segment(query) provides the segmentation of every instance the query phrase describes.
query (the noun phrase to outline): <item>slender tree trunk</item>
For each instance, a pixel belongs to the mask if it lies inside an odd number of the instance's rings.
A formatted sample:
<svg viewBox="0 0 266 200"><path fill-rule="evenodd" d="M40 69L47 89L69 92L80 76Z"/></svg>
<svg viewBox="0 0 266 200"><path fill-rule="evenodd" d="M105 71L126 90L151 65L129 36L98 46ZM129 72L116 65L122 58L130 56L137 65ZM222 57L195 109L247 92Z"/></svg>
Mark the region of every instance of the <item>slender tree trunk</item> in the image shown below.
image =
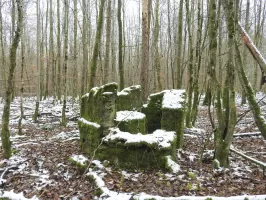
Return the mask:
<svg viewBox="0 0 266 200"><path fill-rule="evenodd" d="M215 131L215 159L217 159L222 167L229 167L229 159L228 159L230 148L232 142L236 121L236 116L235 93L234 89L235 85L235 73L233 61L234 47L235 23L234 21L237 17L237 13L235 9L235 5L234 0L228 0L227 3L223 1L223 7L225 11L226 15L226 21L228 33L228 59L226 67L226 76L224 93L223 102L223 107L222 111L224 111L223 116L218 111L217 117L221 124L220 128ZM216 10L212 8L211 10L215 10Z"/></svg>
<svg viewBox="0 0 266 200"><path fill-rule="evenodd" d="M156 4L155 13L156 17L155 22L155 30L154 37L155 53L155 61L154 61L156 72L157 77L158 89L160 91L162 90L161 75L160 57L159 52L159 27L160 29L159 20L159 0L156 0Z"/></svg>
<svg viewBox="0 0 266 200"><path fill-rule="evenodd" d="M116 61L116 45L115 47L116 42L116 38L115 25L115 21L117 20L112 20L112 30L111 34L112 34L111 38L112 42L111 52L112 58L112 64L111 62L112 68L112 74L111 81L116 81L117 79ZM117 1L113 0L113 12L111 13L115 13L115 2ZM113 16L112 16L113 18L115 17Z"/></svg>
<svg viewBox="0 0 266 200"><path fill-rule="evenodd" d="M84 95L82 94L86 93L87 83L87 78L88 60L88 48L87 31L88 27L87 22L87 5L86 0L82 0L82 10L83 20L82 39L83 57L82 68L82 72L81 89L81 95Z"/></svg>
<svg viewBox="0 0 266 200"><path fill-rule="evenodd" d="M4 158L9 158L11 155L11 148L10 135L9 128L10 108L12 94L14 90L14 74L16 66L16 60L17 50L19 43L21 35L22 24L23 20L23 15L22 0L16 0L18 14L17 21L17 26L15 34L13 38L12 37L12 42L10 50L10 63L8 79L6 92L5 97L5 103L3 111L2 120L2 127L1 134L2 144L3 154Z"/></svg>
<svg viewBox="0 0 266 200"><path fill-rule="evenodd" d="M12 40L14 37L15 29L16 9L15 4L16 0L12 0L12 4L11 19L11 35L10 42L12 45ZM14 86L14 90L12 92L12 101L15 98L16 86ZM13 81L15 82L16 73L14 73L13 79L14 79Z"/></svg>
<svg viewBox="0 0 266 200"><path fill-rule="evenodd" d="M250 10L250 0L247 0L246 7L246 11L245 26L245 30L248 31L249 29L249 18L250 12L249 14ZM246 64L247 60L247 50L248 49L244 48L243 54L243 58L244 70L247 66ZM241 105L242 105L246 103L246 95L244 89L242 89L242 96Z"/></svg>
<svg viewBox="0 0 266 200"><path fill-rule="evenodd" d="M104 6L105 0L101 0L100 8L99 11L99 15L97 24L97 28L96 32L95 41L94 45L92 58L90 64L90 76L89 85L89 89L93 88L95 85L96 73L97 65L97 61L100 49L100 45L102 32L103 24Z"/></svg>
<svg viewBox="0 0 266 200"><path fill-rule="evenodd" d="M40 96L40 4L39 0L37 0L37 6L36 4L37 14L37 48L37 64L36 62L37 68L37 74L38 72L37 81L37 98L35 107L35 111L33 117L33 121L36 122L37 122L39 108Z"/></svg>
<svg viewBox="0 0 266 200"><path fill-rule="evenodd" d="M123 33L122 28L121 11L121 0L118 0L118 7L117 12L118 26L119 42L118 48L119 52L118 58L119 72L119 87L121 91L124 87L124 74L123 51L122 44L123 46Z"/></svg>
<svg viewBox="0 0 266 200"><path fill-rule="evenodd" d="M48 46L48 32L47 34L48 26L49 10L49 1L45 1L47 2L46 8L46 12L45 27L45 47L46 63L45 79L44 88L44 99L46 99L47 98L49 94L48 93L48 89L49 83L48 85L49 79L49 58L48 53L49 55Z"/></svg>
<svg viewBox="0 0 266 200"><path fill-rule="evenodd" d="M195 57L196 61L195 77L194 86L194 93L192 109L192 117L192 124L194 127L197 116L199 101L199 74L201 66L201 59L202 51L201 47L202 39L202 29L203 17L201 14L201 10L202 4L201 6L201 1L198 1L198 15L197 34L196 53Z"/></svg>
<svg viewBox="0 0 266 200"><path fill-rule="evenodd" d="M64 33L64 54L63 70L63 74L64 92L63 106L62 111L62 126L66 126L67 125L66 116L65 111L66 113L66 109L67 91L67 74L68 50L68 28L69 6L69 0L64 0L64 23L63 27Z"/></svg>
<svg viewBox="0 0 266 200"><path fill-rule="evenodd" d="M105 54L104 72L104 84L108 82L109 80L109 75L108 75L110 71L109 67L110 59L110 50L111 36L111 32L112 14L112 1L110 0L108 0L107 13L106 31L106 37Z"/></svg>
<svg viewBox="0 0 266 200"><path fill-rule="evenodd" d="M40 99L41 101L44 96L44 62L40 62ZM42 34L41 39L40 50L40 54L41 60L44 60L44 44L45 46L44 39L45 36L43 35L45 34L44 31L43 18L42 16L41 23L41 28Z"/></svg>
<svg viewBox="0 0 266 200"><path fill-rule="evenodd" d="M142 87L142 101L145 102L149 92L149 37L150 33L149 18L149 1L151 0L142 0L142 51L141 62L141 66L140 83Z"/></svg>
<svg viewBox="0 0 266 200"><path fill-rule="evenodd" d="M176 77L177 81L176 88L179 89L181 88L182 84L182 74L181 76L182 66L181 62L182 60L182 53L183 35L183 0L180 0L179 6L178 21L178 28L177 45L177 54L176 61L177 69L177 73Z"/></svg>
<svg viewBox="0 0 266 200"><path fill-rule="evenodd" d="M56 98L56 69L54 65L54 48L53 31L53 4L52 0L50 0L49 18L49 63L50 67L48 68L52 69L52 77L53 91L54 101Z"/></svg>
<svg viewBox="0 0 266 200"><path fill-rule="evenodd" d="M189 54L188 73L189 77L188 84L188 98L186 118L186 126L188 127L192 127L191 118L192 102L193 86L194 82L193 75L194 71L193 62L193 48L192 33L191 28L192 24L191 15L191 9L189 4L189 0L186 0L186 12L187 22L189 41L188 40L189 50Z"/></svg>
<svg viewBox="0 0 266 200"><path fill-rule="evenodd" d="M23 26L22 24L21 37L21 68L20 79L21 83L20 88L20 117L18 123L18 134L20 135L24 134L22 132L22 121L24 117L23 102L23 98L24 84L23 77L25 62L25 41L24 24ZM23 24L23 22L21 23Z"/></svg>
<svg viewBox="0 0 266 200"><path fill-rule="evenodd" d="M56 83L57 87L56 86L57 90L57 97L60 101L61 99L61 43L60 36L61 32L60 23L60 0L57 0L57 85Z"/></svg>
<svg viewBox="0 0 266 200"><path fill-rule="evenodd" d="M5 55L4 42L3 26L2 11L2 2L1 0L0 11L0 34L1 50L1 57L2 57L1 61L2 67L1 65L2 69L2 73L3 85L4 92L6 90L6 86L7 82L6 77L6 59Z"/></svg>
<svg viewBox="0 0 266 200"><path fill-rule="evenodd" d="M78 55L77 48L77 25L78 21L77 14L78 14L77 9L77 0L74 0L74 50L73 55L74 53L73 62L74 64L73 68L74 66L73 73L73 85L72 89L73 87L72 95L74 99L77 95L77 88L78 90L77 86L78 76L78 71L77 66L78 68L77 57L77 53Z"/></svg>

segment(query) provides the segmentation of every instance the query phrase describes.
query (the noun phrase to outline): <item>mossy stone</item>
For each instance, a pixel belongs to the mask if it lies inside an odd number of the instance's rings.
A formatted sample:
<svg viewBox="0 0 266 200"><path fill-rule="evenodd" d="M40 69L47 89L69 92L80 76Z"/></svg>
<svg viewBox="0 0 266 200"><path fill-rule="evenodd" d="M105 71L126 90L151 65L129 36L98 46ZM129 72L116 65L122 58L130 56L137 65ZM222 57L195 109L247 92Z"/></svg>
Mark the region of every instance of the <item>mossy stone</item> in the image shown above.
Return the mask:
<svg viewBox="0 0 266 200"><path fill-rule="evenodd" d="M101 141L101 139L103 135L103 129L100 125L98 126L92 125L95 123L89 124L91 123L84 123L84 120L80 119L78 122L78 124L80 132L80 143L82 151L90 155L93 155L94 150L98 147Z"/></svg>
<svg viewBox="0 0 266 200"><path fill-rule="evenodd" d="M117 118L114 120L116 125L121 131L133 133L134 134L139 133L146 134L146 116L142 113L134 111L121 111L116 113L118 117L119 116L126 116L119 119ZM129 117L132 115L138 115L138 114L142 117L134 118ZM127 117L128 115L128 119Z"/></svg>
<svg viewBox="0 0 266 200"><path fill-rule="evenodd" d="M168 171L165 155L166 156L173 153L172 149L156 150L149 146L143 144L139 144L127 146L124 145L120 142L115 143L102 144L96 153L95 157L101 160L105 160L108 159L111 163L113 165L117 167L123 169L132 170L145 170L160 169Z"/></svg>
<svg viewBox="0 0 266 200"><path fill-rule="evenodd" d="M99 87L95 87L91 89L89 93L83 96L81 100L81 117L89 121L99 123L103 128L107 129L112 126L114 125L114 120L116 109L117 90L118 86L117 83L109 83Z"/></svg>
<svg viewBox="0 0 266 200"><path fill-rule="evenodd" d="M147 121L147 129L149 133L161 128L161 121L162 113L161 109L163 96L166 91L163 91L161 92L149 95L148 102L148 104L144 105L142 109L142 112L146 115Z"/></svg>
<svg viewBox="0 0 266 200"><path fill-rule="evenodd" d="M118 93L117 104L117 111L126 110L137 110L141 108L142 107L141 94L141 86L139 85L135 85L127 88L125 88L120 92Z"/></svg>
<svg viewBox="0 0 266 200"><path fill-rule="evenodd" d="M162 105L161 129L168 131L175 131L177 136L177 145L176 145L178 149L181 149L183 144L183 131L184 127L185 109L185 94L184 90L170 90L164 94ZM164 101L169 101L170 99L170 103Z"/></svg>

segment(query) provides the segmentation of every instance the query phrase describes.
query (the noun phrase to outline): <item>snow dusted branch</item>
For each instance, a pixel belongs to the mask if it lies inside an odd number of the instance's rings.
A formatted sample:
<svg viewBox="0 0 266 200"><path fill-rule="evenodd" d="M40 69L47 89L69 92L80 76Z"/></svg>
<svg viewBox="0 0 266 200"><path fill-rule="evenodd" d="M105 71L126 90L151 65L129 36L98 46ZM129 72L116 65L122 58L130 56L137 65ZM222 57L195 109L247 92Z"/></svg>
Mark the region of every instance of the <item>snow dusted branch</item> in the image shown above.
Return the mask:
<svg viewBox="0 0 266 200"><path fill-rule="evenodd" d="M255 164L260 166L261 168L262 166L263 171L263 175L266 175L264 174L266 167L266 163L259 161L244 154L232 148L230 148L230 152L231 151L240 156L241 156L247 160Z"/></svg>
<svg viewBox="0 0 266 200"><path fill-rule="evenodd" d="M11 169L15 169L18 167L16 166L9 166L11 167L7 167L3 172L0 177L0 185L3 186L3 185L6 181L6 179L4 179L4 175Z"/></svg>
<svg viewBox="0 0 266 200"><path fill-rule="evenodd" d="M255 60L256 60L260 67L263 72L266 73L266 62L262 55L256 47L247 33L238 21L238 29L240 32L242 40L253 56Z"/></svg>

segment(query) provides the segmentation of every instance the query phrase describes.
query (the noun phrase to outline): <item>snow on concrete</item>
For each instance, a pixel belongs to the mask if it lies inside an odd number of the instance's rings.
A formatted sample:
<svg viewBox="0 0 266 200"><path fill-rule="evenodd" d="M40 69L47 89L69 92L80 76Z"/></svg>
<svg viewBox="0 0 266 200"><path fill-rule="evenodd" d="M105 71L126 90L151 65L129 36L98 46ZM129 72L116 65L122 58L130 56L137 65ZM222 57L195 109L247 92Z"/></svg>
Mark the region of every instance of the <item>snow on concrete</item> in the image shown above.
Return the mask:
<svg viewBox="0 0 266 200"><path fill-rule="evenodd" d="M97 129L99 129L101 126L99 124L92 122L91 122L83 118L81 118L78 120L85 124L92 126L93 126Z"/></svg>
<svg viewBox="0 0 266 200"><path fill-rule="evenodd" d="M82 155L72 155L70 158L74 161L81 164L81 165L85 165L88 160L87 158Z"/></svg>
<svg viewBox="0 0 266 200"><path fill-rule="evenodd" d="M167 109L179 109L183 107L183 104L185 100L184 96L185 94L185 90L174 90L174 89L165 93L163 97L162 105L162 109L166 108Z"/></svg>
<svg viewBox="0 0 266 200"><path fill-rule="evenodd" d="M170 168L173 173L177 173L180 172L181 168L180 169L180 165L179 165L171 159L171 156L166 156L167 160L167 164L169 168Z"/></svg>
<svg viewBox="0 0 266 200"><path fill-rule="evenodd" d="M120 92L117 93L118 96L124 96L128 95L131 91L137 89L141 89L141 86L139 85L135 85L130 87L125 88Z"/></svg>
<svg viewBox="0 0 266 200"><path fill-rule="evenodd" d="M151 134L144 135L140 133L136 134L132 134L128 132L123 132L118 129L120 128L113 128L108 135L103 138L103 140L107 142L110 140L121 140L125 142L125 144L135 143L139 143L143 142L149 144L157 144L159 148L168 148L171 146L171 142L173 142L176 136L175 132L171 131L168 132L164 130L157 130L155 131Z"/></svg>
<svg viewBox="0 0 266 200"><path fill-rule="evenodd" d="M123 121L136 120L140 120L145 118L146 117L145 114L141 113L142 112L132 111L118 111L120 112L116 112L116 116L115 121Z"/></svg>

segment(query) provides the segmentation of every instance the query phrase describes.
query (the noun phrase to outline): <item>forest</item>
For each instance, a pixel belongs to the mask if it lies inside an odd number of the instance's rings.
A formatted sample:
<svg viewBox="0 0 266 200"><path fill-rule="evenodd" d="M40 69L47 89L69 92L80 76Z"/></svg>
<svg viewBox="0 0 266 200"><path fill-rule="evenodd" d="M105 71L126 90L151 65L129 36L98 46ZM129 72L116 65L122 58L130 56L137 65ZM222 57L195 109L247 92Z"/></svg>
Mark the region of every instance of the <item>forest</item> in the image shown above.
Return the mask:
<svg viewBox="0 0 266 200"><path fill-rule="evenodd" d="M79 0L0 0L0 127L1 135L0 168L0 199L63 199L136 200L201 200L220 199L243 200L266 200L266 95L265 91L266 75L265 25L266 11L266 1L262 0Z"/></svg>

